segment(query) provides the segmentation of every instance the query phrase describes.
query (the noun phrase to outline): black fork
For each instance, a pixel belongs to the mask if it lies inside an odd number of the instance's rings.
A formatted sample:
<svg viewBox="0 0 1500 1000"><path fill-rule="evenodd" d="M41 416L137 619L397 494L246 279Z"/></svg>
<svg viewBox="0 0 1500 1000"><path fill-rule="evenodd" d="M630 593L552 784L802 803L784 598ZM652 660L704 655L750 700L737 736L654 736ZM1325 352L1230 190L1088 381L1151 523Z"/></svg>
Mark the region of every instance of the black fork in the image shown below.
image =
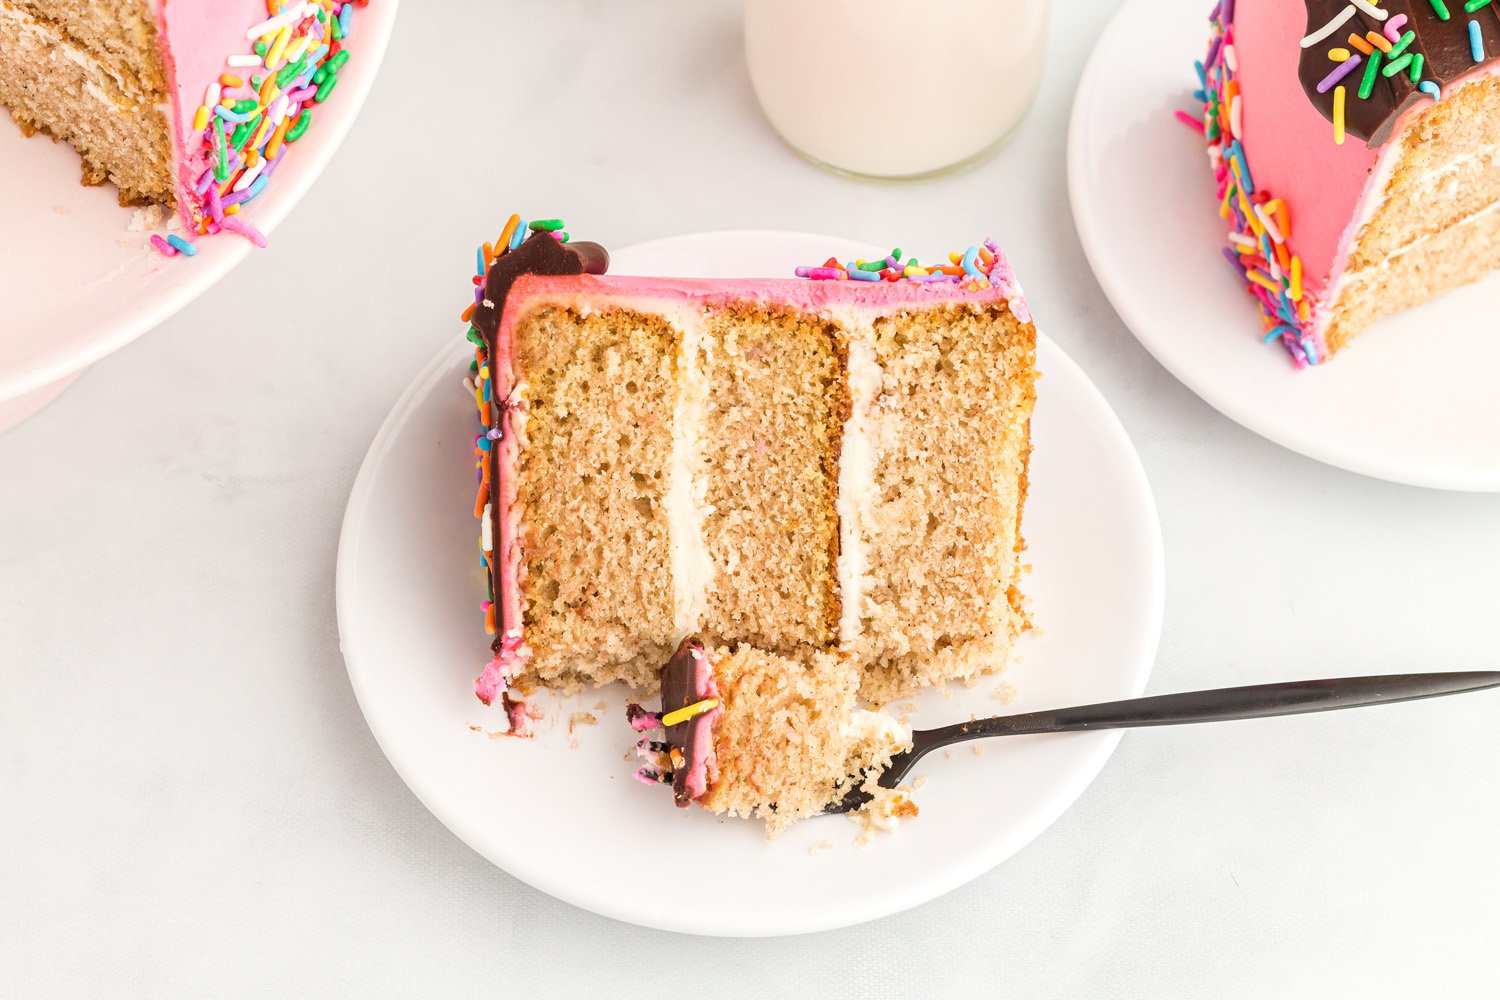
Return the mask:
<svg viewBox="0 0 1500 1000"><path fill-rule="evenodd" d="M931 751L969 741L994 737L1147 727L1294 715L1381 704L1391 704L1500 686L1500 671L1472 671L1354 677L1275 683L1163 695L975 720L934 729L914 731L912 749L896 755L877 781L881 787L894 788L902 782L920 759ZM823 812L830 814L849 812L869 802L871 794L855 786L839 801L829 804Z"/></svg>

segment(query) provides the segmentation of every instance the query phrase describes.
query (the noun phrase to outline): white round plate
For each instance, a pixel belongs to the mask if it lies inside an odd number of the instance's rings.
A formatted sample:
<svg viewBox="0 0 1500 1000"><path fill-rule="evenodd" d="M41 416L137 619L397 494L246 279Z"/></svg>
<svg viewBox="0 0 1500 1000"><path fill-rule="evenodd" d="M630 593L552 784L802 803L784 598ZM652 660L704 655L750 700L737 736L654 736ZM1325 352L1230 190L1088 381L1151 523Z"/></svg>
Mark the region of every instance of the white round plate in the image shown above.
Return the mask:
<svg viewBox="0 0 1500 1000"><path fill-rule="evenodd" d="M983 754L934 755L918 770L930 779L916 794L922 815L861 849L853 843L860 829L844 817L807 820L769 844L760 823L674 808L667 791L635 782L623 689L585 692L573 698L542 697L546 715L535 740L487 739L504 722L472 695L472 681L489 657L479 609L485 586L478 564L471 447L476 428L472 397L462 386L473 350L459 337L407 389L375 439L349 498L336 572L340 638L352 684L370 727L396 770L435 815L473 848L509 873L562 900L621 920L681 932L746 936L792 934L855 924L920 904L979 875L1014 853L1054 821L1094 777L1120 739L1117 732L992 740ZM1117 419L1089 380L1050 340L1041 339L1031 492L1024 525L1034 571L1025 583L1042 635L1023 640L1023 661L1003 675L946 699L934 692L913 701L912 721L921 728L1002 713L1123 698L1142 692L1156 651L1163 604L1163 553L1153 500L1138 458ZM870 247L806 234L740 232L692 235L655 242L615 253L612 269L620 273L687 276L787 275L798 263L873 254ZM569 727L574 712L592 712L599 724ZM1013 687L1018 699L1007 708L994 696Z"/></svg>
<svg viewBox="0 0 1500 1000"><path fill-rule="evenodd" d="M247 240L231 235L202 239L196 257L167 259L148 245L149 231L129 232L136 210L118 206L115 186L82 187L79 158L70 147L39 135L25 139L7 113L0 113L0 227L7 238L0 242L0 403L57 383L121 347L175 313L215 283L255 249ZM245 216L268 236L310 188L348 131L373 82L388 42L399 0L378 0L357 12L349 61L340 72L340 87L318 111L316 121L262 195L248 208Z"/></svg>
<svg viewBox="0 0 1500 1000"><path fill-rule="evenodd" d="M1500 491L1500 395L1493 386L1500 356L1493 318L1500 310L1500 275L1390 318L1369 330L1329 363L1298 372L1279 344L1261 344L1258 309L1220 253L1226 237L1201 136L1172 117L1174 108L1196 113L1193 62L1204 57L1208 40L1207 5L1176 0L1132 0L1119 11L1098 42L1078 89L1071 120L1068 170L1073 215L1087 256L1105 292L1129 328L1164 367L1223 414L1274 442L1328 464L1396 482L1455 490Z"/></svg>

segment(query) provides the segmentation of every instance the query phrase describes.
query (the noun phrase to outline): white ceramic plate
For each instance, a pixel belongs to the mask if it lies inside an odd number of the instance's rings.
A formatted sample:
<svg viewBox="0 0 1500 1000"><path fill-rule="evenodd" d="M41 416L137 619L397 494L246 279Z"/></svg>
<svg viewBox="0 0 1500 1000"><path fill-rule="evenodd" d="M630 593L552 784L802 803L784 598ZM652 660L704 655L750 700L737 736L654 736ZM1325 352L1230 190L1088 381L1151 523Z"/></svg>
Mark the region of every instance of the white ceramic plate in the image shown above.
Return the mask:
<svg viewBox="0 0 1500 1000"><path fill-rule="evenodd" d="M460 337L434 360L403 395L373 442L347 506L338 560L337 601L341 642L351 680L370 727L395 768L431 811L469 845L509 873L565 901L620 919L661 929L722 935L781 935L850 925L919 904L984 873L1038 835L1081 793L1117 745L1118 732L991 741L981 757L965 749L950 761L938 753L918 770L930 778L917 795L922 815L864 849L854 847L857 825L839 816L806 821L769 844L761 824L675 808L665 790L635 782L621 689L541 701L548 713L534 740L489 739L474 730L504 728L496 712L475 700L471 683L489 656L478 607L485 587L476 554L471 443L477 426L471 398L461 386L473 351ZM1142 692L1156 649L1163 603L1163 555L1154 504L1138 458L1115 416L1087 378L1051 341L1042 339L1031 495L1024 526L1035 568L1026 585L1043 635L1023 641L1023 661L1004 675L1020 698L1007 710L997 698L998 678L945 699L934 692L919 700L911 719L922 727L980 716L1133 696ZM684 276L787 275L797 263L872 254L869 247L803 234L741 232L692 235L648 244L614 254L616 272ZM570 715L602 702L598 725L567 730ZM822 840L833 845L815 856L809 850Z"/></svg>
<svg viewBox="0 0 1500 1000"><path fill-rule="evenodd" d="M1500 491L1500 392L1494 391L1500 353L1494 318L1500 311L1500 275L1379 323L1327 364L1297 372L1280 346L1260 343L1258 310L1220 254L1225 238L1201 137L1172 117L1173 108L1195 112L1193 62L1206 53L1208 5L1169 0L1130 0L1100 38L1079 87L1072 116L1068 167L1073 212L1085 251L1103 288L1129 328L1166 368L1224 415L1286 447L1335 466L1398 482L1455 490Z"/></svg>
<svg viewBox="0 0 1500 1000"><path fill-rule="evenodd" d="M64 381L166 319L213 285L255 248L246 240L230 235L201 240L193 259L168 259L146 245L149 232L129 232L136 211L118 206L115 186L82 187L79 160L71 148L40 135L25 139L7 114L0 113L0 230L6 237L0 244L0 428L5 424L6 403ZM398 0L379 0L357 12L349 62L340 73L340 87L318 111L316 121L260 198L247 211L246 217L268 235L311 187L347 133L375 78L395 19Z"/></svg>

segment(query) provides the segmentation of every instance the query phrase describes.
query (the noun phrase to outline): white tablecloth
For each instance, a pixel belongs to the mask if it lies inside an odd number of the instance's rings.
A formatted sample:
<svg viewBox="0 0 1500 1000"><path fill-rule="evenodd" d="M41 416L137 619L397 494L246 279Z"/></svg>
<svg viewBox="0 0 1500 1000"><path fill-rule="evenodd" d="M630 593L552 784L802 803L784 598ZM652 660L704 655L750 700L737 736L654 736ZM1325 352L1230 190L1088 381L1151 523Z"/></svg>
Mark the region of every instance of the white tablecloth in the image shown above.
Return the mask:
<svg viewBox="0 0 1500 1000"><path fill-rule="evenodd" d="M1399 487L1328 468L1270 444L1220 416L1158 366L1121 325L1089 272L1070 218L1063 167L1067 116L1082 64L1114 4L1061 0L1040 100L997 158L957 177L906 186L862 183L819 172L782 146L759 115L744 72L735 3L407 0L380 82L336 161L264 252L158 330L97 366L48 411L0 439L0 997L635 996L1047 995L1091 997L1482 996L1497 982L1500 701L1487 695L1332 716L1131 733L1095 783L1053 829L999 869L941 900L868 926L791 940L697 940L628 927L552 900L488 865L432 818L392 771L364 725L343 670L333 612L334 561L342 507L367 444L401 389L458 328L474 248L510 210L566 216L575 235L615 246L697 229L774 228L820 231L934 254L992 232L1016 261L1041 324L1095 379L1137 444L1159 501L1168 565L1166 624L1153 692L1333 674L1493 666L1500 639L1500 499ZM892 81L944 90L976 80L906 81L894 67Z"/></svg>

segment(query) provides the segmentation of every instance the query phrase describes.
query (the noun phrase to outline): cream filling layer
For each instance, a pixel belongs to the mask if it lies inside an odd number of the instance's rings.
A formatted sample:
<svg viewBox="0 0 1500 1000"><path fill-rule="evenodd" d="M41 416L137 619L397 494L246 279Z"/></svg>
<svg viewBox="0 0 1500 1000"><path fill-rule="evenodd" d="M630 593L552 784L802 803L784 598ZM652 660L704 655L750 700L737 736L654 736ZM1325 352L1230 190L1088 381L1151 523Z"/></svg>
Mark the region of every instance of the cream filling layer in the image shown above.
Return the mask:
<svg viewBox="0 0 1500 1000"><path fill-rule="evenodd" d="M676 329L679 339L677 366L679 387L672 417L672 450L664 505L668 525L676 636L680 638L697 632L706 608L708 591L714 575L714 567L704 540L704 523L710 511L706 499L707 481L696 473L701 463L701 437L707 402L707 390L702 364L704 352L710 347L704 333L704 316L700 309L678 308L663 316Z"/></svg>
<svg viewBox="0 0 1500 1000"><path fill-rule="evenodd" d="M840 542L837 571L840 599L839 647L849 651L863 631L863 600L868 577L868 563L865 540L869 516L875 501L875 442L871 416L882 391L883 371L877 361L873 343L873 322L866 316L857 316L853 310L841 310L838 319L847 336L847 385L850 398L850 414L843 427L839 463L836 508L839 520Z"/></svg>

